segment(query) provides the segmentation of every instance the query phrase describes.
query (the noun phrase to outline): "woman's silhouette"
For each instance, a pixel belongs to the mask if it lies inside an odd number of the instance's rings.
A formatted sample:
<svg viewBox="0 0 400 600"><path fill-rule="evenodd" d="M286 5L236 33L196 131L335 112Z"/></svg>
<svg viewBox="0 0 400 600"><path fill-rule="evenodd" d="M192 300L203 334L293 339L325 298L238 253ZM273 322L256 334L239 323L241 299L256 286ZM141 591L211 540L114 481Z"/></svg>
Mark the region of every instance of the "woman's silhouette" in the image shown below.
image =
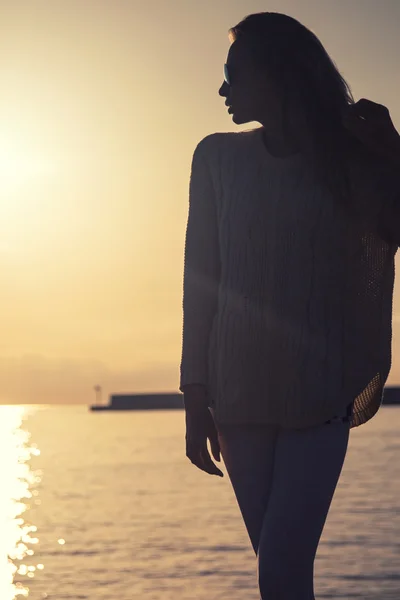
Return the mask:
<svg viewBox="0 0 400 600"><path fill-rule="evenodd" d="M378 412L391 363L391 329L395 255L400 243L400 141L386 108L367 99L355 103L349 88L316 36L293 18L276 12L250 15L229 31L231 44L224 70L224 81L220 89L236 125L256 120L262 127L239 132L210 134L200 141L193 154L185 251L183 306L184 318L180 389L184 394L186 421L186 453L191 462L209 474L223 475L209 456L207 438L217 462L222 454L257 559L259 587L263 600L314 600L313 570L316 551L346 455L350 428L364 424Z"/></svg>

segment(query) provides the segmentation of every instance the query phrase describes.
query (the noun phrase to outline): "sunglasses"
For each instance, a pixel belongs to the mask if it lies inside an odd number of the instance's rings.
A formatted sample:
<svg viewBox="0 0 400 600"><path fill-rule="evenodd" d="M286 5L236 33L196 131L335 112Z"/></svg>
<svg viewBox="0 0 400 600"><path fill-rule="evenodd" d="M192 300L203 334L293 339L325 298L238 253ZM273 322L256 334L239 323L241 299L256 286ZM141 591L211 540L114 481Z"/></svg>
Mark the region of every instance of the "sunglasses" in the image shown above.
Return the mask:
<svg viewBox="0 0 400 600"><path fill-rule="evenodd" d="M231 82L229 74L228 66L225 62L224 67L224 81L229 85L231 85Z"/></svg>

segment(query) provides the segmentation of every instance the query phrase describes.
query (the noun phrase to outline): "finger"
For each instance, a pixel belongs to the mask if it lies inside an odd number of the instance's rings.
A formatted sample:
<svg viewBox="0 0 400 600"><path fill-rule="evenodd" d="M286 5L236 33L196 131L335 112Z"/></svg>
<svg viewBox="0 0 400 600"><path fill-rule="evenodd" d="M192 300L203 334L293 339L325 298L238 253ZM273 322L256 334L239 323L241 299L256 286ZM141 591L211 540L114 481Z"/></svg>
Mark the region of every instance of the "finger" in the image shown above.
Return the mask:
<svg viewBox="0 0 400 600"><path fill-rule="evenodd" d="M213 462L207 448L206 448L202 450L202 454L203 462L207 470L210 474L214 474L223 477L223 473L222 472Z"/></svg>
<svg viewBox="0 0 400 600"><path fill-rule="evenodd" d="M211 474L213 473L209 473L209 468L205 466L204 462L202 458L203 457L195 456L189 457L191 463L201 470L207 473Z"/></svg>
<svg viewBox="0 0 400 600"><path fill-rule="evenodd" d="M343 124L346 129L352 133L353 133L358 137L367 137L369 130L366 129L366 126L364 121L346 119L348 120L343 120Z"/></svg>
<svg viewBox="0 0 400 600"><path fill-rule="evenodd" d="M224 475L220 472L216 472L216 467L211 461L211 467L210 464L206 464L203 457L203 454L199 455L193 455L189 456L190 461L201 470L211 475L216 474L223 476Z"/></svg>
<svg viewBox="0 0 400 600"><path fill-rule="evenodd" d="M193 449L193 448L187 450L186 455L193 464L202 470L205 470L206 466L205 466L201 450L199 448Z"/></svg>
<svg viewBox="0 0 400 600"><path fill-rule="evenodd" d="M362 121L363 123L366 119L365 114L361 114L359 110L353 105L354 106L349 106L347 110L343 113L343 121L346 122Z"/></svg>
<svg viewBox="0 0 400 600"><path fill-rule="evenodd" d="M211 417L208 432L208 438L210 441L211 451L215 459L219 462L221 461L220 454L220 447L218 434L218 430L213 416L210 412Z"/></svg>
<svg viewBox="0 0 400 600"><path fill-rule="evenodd" d="M358 108L359 110L366 111L371 111L375 110L378 105L378 104L370 100L365 98L361 98L360 100L353 104L353 106Z"/></svg>
<svg viewBox="0 0 400 600"><path fill-rule="evenodd" d="M371 136L375 135L377 128L379 131L379 124L377 124L376 119L366 119L362 116L355 114L348 113L343 116L342 123L345 128L352 133L361 139L367 141L371 139Z"/></svg>
<svg viewBox="0 0 400 600"><path fill-rule="evenodd" d="M214 432L210 437L210 445L212 454L215 459L219 462L220 462L220 447L217 432Z"/></svg>
<svg viewBox="0 0 400 600"><path fill-rule="evenodd" d="M353 119L355 118L343 118L343 126L352 134L358 138L366 140L370 137L369 130L367 126L365 121L359 118Z"/></svg>
<svg viewBox="0 0 400 600"><path fill-rule="evenodd" d="M204 449L207 453L207 442L203 440L187 440L187 446L186 455L192 463L200 469L209 472L206 464L204 460Z"/></svg>
<svg viewBox="0 0 400 600"><path fill-rule="evenodd" d="M362 98L357 102L351 105L348 105L347 115L354 116L363 119L383 120L386 119L389 112L386 106L383 105L364 98Z"/></svg>
<svg viewBox="0 0 400 600"><path fill-rule="evenodd" d="M385 113L388 112L388 108L384 105L370 100L365 98L362 98L352 106L358 106L361 111L367 114Z"/></svg>

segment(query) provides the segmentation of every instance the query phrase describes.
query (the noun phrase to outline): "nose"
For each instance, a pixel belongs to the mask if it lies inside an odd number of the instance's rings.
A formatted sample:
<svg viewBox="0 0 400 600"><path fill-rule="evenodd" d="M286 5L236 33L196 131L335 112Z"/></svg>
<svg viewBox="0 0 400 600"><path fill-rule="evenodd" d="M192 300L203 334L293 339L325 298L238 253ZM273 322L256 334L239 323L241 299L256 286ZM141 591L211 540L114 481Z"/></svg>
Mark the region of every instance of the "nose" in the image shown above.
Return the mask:
<svg viewBox="0 0 400 600"><path fill-rule="evenodd" d="M228 91L229 87L225 80L219 90L219 95L223 97L227 97L228 95Z"/></svg>

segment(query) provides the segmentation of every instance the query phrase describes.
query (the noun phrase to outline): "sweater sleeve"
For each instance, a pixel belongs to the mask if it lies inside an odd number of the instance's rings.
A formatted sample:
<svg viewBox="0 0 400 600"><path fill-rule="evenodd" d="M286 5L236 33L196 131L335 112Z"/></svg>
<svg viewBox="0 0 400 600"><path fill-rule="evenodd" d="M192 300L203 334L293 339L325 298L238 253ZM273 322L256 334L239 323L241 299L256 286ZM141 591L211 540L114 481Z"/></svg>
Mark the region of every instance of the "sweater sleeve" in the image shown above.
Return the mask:
<svg viewBox="0 0 400 600"><path fill-rule="evenodd" d="M385 186L382 186L384 190L383 193L381 209L378 218L378 230L381 237L387 241L400 247L400 178L398 173L394 173L392 177L387 181Z"/></svg>
<svg viewBox="0 0 400 600"><path fill-rule="evenodd" d="M376 232L387 243L400 245L400 167L389 161L366 152L360 152L352 163L351 172L357 195L360 200L358 204L363 213L367 215Z"/></svg>
<svg viewBox="0 0 400 600"><path fill-rule="evenodd" d="M365 169L365 183L366 185L365 194L370 195L375 199L373 203L376 207L376 211L374 216L376 231L381 238L388 243L400 246L400 167L393 162L383 158L378 158L374 157L369 165L369 169Z"/></svg>
<svg viewBox="0 0 400 600"><path fill-rule="evenodd" d="M197 145L192 158L189 191L189 205L184 254L183 295L183 322L182 351L180 369L180 391L184 391L183 386L190 384L208 384L208 342L213 318L217 310L220 269L216 199L210 171L207 162L205 148L205 138Z"/></svg>

